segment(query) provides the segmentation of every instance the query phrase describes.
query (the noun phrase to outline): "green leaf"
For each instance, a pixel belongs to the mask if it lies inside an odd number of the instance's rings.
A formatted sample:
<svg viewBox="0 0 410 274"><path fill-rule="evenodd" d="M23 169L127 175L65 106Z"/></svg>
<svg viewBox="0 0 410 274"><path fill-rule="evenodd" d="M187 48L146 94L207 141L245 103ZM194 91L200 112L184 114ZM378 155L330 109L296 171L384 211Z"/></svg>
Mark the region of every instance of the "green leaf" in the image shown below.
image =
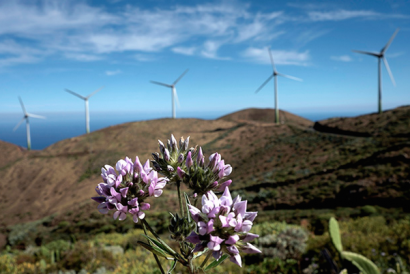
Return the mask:
<svg viewBox="0 0 410 274"><path fill-rule="evenodd" d="M169 269L168 274L172 273L172 272L175 268L177 264L177 260L175 259L172 264L170 270Z"/></svg>
<svg viewBox="0 0 410 274"><path fill-rule="evenodd" d="M205 250L199 252L195 255L194 255L193 259L197 258L201 256L208 251L208 248L203 249Z"/></svg>
<svg viewBox="0 0 410 274"><path fill-rule="evenodd" d="M219 265L226 259L230 256L226 254L224 254L219 260L215 260L204 269L206 271L207 271L218 266Z"/></svg>
<svg viewBox="0 0 410 274"><path fill-rule="evenodd" d="M170 258L166 256L169 254L167 254L161 249L157 246L153 245L150 245L141 241L136 242L146 249L151 252L157 255L165 258L169 260L173 260L175 258Z"/></svg>
<svg viewBox="0 0 410 274"><path fill-rule="evenodd" d="M364 274L380 274L380 272L376 265L370 260L363 256L362 255L351 252L344 251L343 253L342 251L342 257L350 261Z"/></svg>
<svg viewBox="0 0 410 274"><path fill-rule="evenodd" d="M330 236L335 247L339 252L342 252L343 250L340 233L339 226L337 221L335 218L331 217L329 221L329 230Z"/></svg>
<svg viewBox="0 0 410 274"><path fill-rule="evenodd" d="M186 206L187 214L188 221L190 224L191 220L191 213L190 213L188 205L192 205L191 204L189 200L188 196L184 191L184 194L186 202Z"/></svg>
<svg viewBox="0 0 410 274"><path fill-rule="evenodd" d="M157 240L147 235L142 234L142 236L146 237L149 241L153 243L160 248L166 253L172 256L176 255L177 253L163 241L160 239Z"/></svg>

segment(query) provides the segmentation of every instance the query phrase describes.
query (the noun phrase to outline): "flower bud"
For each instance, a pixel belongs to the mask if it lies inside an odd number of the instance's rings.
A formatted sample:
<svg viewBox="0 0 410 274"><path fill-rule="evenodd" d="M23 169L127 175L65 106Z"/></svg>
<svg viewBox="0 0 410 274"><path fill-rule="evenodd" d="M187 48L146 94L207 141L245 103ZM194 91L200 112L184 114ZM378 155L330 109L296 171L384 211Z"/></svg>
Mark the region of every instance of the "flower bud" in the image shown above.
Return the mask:
<svg viewBox="0 0 410 274"><path fill-rule="evenodd" d="M191 155L191 151L189 151L187 156L186 163L187 168L189 168L193 165L193 161Z"/></svg>
<svg viewBox="0 0 410 274"><path fill-rule="evenodd" d="M172 151L171 141L169 140L167 140L167 147L169 151Z"/></svg>
<svg viewBox="0 0 410 274"><path fill-rule="evenodd" d="M185 170L184 172L179 166L177 169L177 173L180 179L183 180L184 177L186 173L185 174Z"/></svg>
<svg viewBox="0 0 410 274"><path fill-rule="evenodd" d="M171 136L171 143L172 151L177 151L178 149L177 142L174 136L173 135L172 133Z"/></svg>
<svg viewBox="0 0 410 274"><path fill-rule="evenodd" d="M210 156L210 161L208 165L208 166L212 171L216 165L216 163L218 156L217 158L217 153L215 153Z"/></svg>
<svg viewBox="0 0 410 274"><path fill-rule="evenodd" d="M165 149L164 154L164 160L166 161L170 161L170 154L168 149Z"/></svg>
<svg viewBox="0 0 410 274"><path fill-rule="evenodd" d="M182 148L183 150L184 144L184 138L181 136L179 143L180 148Z"/></svg>
<svg viewBox="0 0 410 274"><path fill-rule="evenodd" d="M161 153L164 154L165 150L165 147L163 143L159 140L158 139L159 144L159 148Z"/></svg>
<svg viewBox="0 0 410 274"><path fill-rule="evenodd" d="M167 165L167 169L169 172L173 172L174 170L174 169L171 165Z"/></svg>
<svg viewBox="0 0 410 274"><path fill-rule="evenodd" d="M140 205L140 209L143 210L149 210L150 208L150 204L148 203L141 203Z"/></svg>
<svg viewBox="0 0 410 274"><path fill-rule="evenodd" d="M160 166L157 162L153 161L152 162L153 166L156 171L158 171L158 172L162 170Z"/></svg>
<svg viewBox="0 0 410 274"><path fill-rule="evenodd" d="M189 140L190 136L188 136L186 140L184 142L183 149L184 151L188 150L189 142Z"/></svg>
<svg viewBox="0 0 410 274"><path fill-rule="evenodd" d="M197 164L199 165L203 157L204 157L202 152L202 148L200 147L198 152L197 159Z"/></svg>
<svg viewBox="0 0 410 274"><path fill-rule="evenodd" d="M184 155L181 153L178 158L178 163L183 163L184 159Z"/></svg>
<svg viewBox="0 0 410 274"><path fill-rule="evenodd" d="M159 160L159 154L157 153L152 153L152 155L154 159L154 160L158 162Z"/></svg>

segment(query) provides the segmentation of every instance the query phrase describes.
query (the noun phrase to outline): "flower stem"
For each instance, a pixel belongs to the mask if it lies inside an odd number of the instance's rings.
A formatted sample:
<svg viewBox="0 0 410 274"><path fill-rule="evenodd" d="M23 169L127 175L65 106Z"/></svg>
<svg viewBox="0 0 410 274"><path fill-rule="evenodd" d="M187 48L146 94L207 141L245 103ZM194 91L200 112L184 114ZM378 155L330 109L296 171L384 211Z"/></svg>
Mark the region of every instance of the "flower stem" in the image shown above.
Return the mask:
<svg viewBox="0 0 410 274"><path fill-rule="evenodd" d="M212 255L212 251L209 251L205 259L201 265L200 268L202 269L205 265L211 256Z"/></svg>
<svg viewBox="0 0 410 274"><path fill-rule="evenodd" d="M154 257L159 268L162 274L166 274L165 273L158 258L156 254L153 253ZM142 221L143 228L145 235L149 236L148 235L146 229L146 225L144 224L147 224L151 232L152 232L150 227L143 218Z"/></svg>
<svg viewBox="0 0 410 274"><path fill-rule="evenodd" d="M180 190L180 182L178 179L176 183L177 185L178 196L179 204L182 218L184 216L184 212L183 207L182 198Z"/></svg>

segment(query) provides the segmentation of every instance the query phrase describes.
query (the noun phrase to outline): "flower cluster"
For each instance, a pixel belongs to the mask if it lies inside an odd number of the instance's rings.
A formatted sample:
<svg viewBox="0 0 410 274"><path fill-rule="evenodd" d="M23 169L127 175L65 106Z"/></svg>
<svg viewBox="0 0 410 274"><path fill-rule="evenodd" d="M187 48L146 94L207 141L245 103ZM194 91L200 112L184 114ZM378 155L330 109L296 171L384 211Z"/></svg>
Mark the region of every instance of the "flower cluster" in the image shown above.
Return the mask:
<svg viewBox="0 0 410 274"><path fill-rule="evenodd" d="M223 181L226 177L230 175L232 171L232 167L224 161L219 153L215 153L210 156L208 165L205 165L203 152L200 146L196 155L194 162L191 152L188 152L184 169L178 167L177 172L180 179L195 193L199 195L203 195L209 191L216 191L221 192L233 182L231 180Z"/></svg>
<svg viewBox="0 0 410 274"><path fill-rule="evenodd" d="M154 253L154 256L161 256L169 259L171 258L190 268L190 274L195 271L191 261L196 258L192 253L206 250L210 253L202 264L205 264L211 253L216 260L221 259L222 255L227 254L232 262L242 267L241 253L260 253L261 251L248 242L260 236L249 233L258 212L247 212L247 201L237 196L233 201L229 189L232 180L226 180L232 171L231 165L226 164L219 153L212 153L207 164L201 147L189 148L189 137L185 140L181 138L178 145L175 138L172 134L166 145L159 141L160 153L153 153L152 169L149 160L142 166L138 157L133 161L127 157L118 161L114 167L107 165L102 168L101 173L103 180L95 189L99 196L91 198L99 203L98 211L106 215L110 210L114 210L113 219L125 220L127 214L131 214L135 223L145 218L145 211L150 208L150 204L144 201L149 197L159 197L163 193L163 189L167 183L175 182L178 190L178 200L180 208L180 214L170 212L171 218L169 228L171 238L179 243L180 255L159 238L146 221L142 221L157 239L150 238L149 244L140 241L141 246ZM185 184L190 190L196 205L198 195L202 195L202 206L201 210L190 204L189 195L185 193L181 195L181 183ZM224 193L220 198L215 195L214 191ZM183 209L188 205L189 212ZM158 177L159 173L165 177ZM212 263L208 267L214 267ZM160 267L160 262L156 260Z"/></svg>
<svg viewBox="0 0 410 274"><path fill-rule="evenodd" d="M150 204L145 202L146 198L151 196L158 197L162 194L164 187L169 179L165 178L158 178L158 174L150 166L149 159L143 166L140 162L137 156L134 163L129 157L120 160L116 163L115 170L111 165L106 165L101 170L101 175L104 181L98 185L95 190L101 196L91 198L100 203L98 209L101 214L106 214L111 210L116 210L113 216L115 219L124 220L128 212L133 216L133 220L136 224L139 219L143 219L145 215L144 211L150 209Z"/></svg>
<svg viewBox="0 0 410 274"><path fill-rule="evenodd" d="M167 147L159 140L159 146L161 154L157 153L153 153L154 160L152 162L155 170L167 177L172 181L180 180L197 195L201 195L206 193L209 191L215 191L222 192L225 188L231 184L231 180L224 181L226 177L230 175L232 171L232 167L224 161L219 153L215 153L210 156L208 164L205 166L205 158L201 147L197 148L188 148L189 144L189 136L185 141L182 137L179 142L180 147L178 147L175 137L171 134L171 138L167 141Z"/></svg>
<svg viewBox="0 0 410 274"><path fill-rule="evenodd" d="M216 195L211 191L202 196L202 208L201 210L189 204L189 209L193 219L197 224L197 233L193 232L186 239L191 243L196 244L194 252L201 251L207 248L213 252L213 256L217 260L221 257L223 253L228 254L232 262L242 266L240 252L247 253L261 253L261 251L248 242L260 236L250 233L249 232L252 227L254 220L258 212L246 212L247 200L242 201L239 195L233 201L228 187L226 187L222 196L218 199Z"/></svg>
<svg viewBox="0 0 410 274"><path fill-rule="evenodd" d="M174 179L177 174L176 172L177 168L184 165L184 161L187 157L187 155L190 151L194 151L194 148L188 149L189 145L189 137L185 140L181 136L179 143L179 148L175 138L172 134L171 137L167 142L167 147L158 139L159 145L160 153L152 153L154 160L152 161L154 169L165 176L171 180L169 181L174 181Z"/></svg>

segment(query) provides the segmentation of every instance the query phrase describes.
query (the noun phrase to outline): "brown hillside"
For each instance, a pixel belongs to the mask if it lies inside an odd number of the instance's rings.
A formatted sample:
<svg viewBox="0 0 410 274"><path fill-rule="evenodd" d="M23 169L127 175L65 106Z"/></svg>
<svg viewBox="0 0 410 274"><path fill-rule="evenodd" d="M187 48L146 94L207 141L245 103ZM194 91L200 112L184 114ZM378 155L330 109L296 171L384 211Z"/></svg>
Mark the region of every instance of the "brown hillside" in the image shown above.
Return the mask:
<svg viewBox="0 0 410 274"><path fill-rule="evenodd" d="M410 137L410 106L405 106L385 111L381 114L375 113L349 118L334 118L321 121L317 124L333 129L345 131L362 133L374 136L388 135L397 137L404 136Z"/></svg>
<svg viewBox="0 0 410 274"><path fill-rule="evenodd" d="M275 120L275 109L263 109L251 108L249 109L241 110L224 116L219 118L219 119L231 121L246 122L250 123L251 122L273 124ZM312 126L313 122L309 120L304 118L282 110L279 110L280 123L284 123L306 127Z"/></svg>
<svg viewBox="0 0 410 274"><path fill-rule="evenodd" d="M143 162L150 158L152 152L158 151L158 139L164 141L173 133L177 138L191 136L190 146L198 144L202 146L206 157L217 150L233 168L232 179L232 189L249 200L250 208L256 209L305 208L348 206L355 206L365 204L379 204L400 207L410 199L409 177L410 171L410 139L401 137L359 138L331 135L313 131L309 127L312 123L295 116L286 123L278 125L259 121L251 113L259 113L258 110L245 110L214 120L184 119L165 119L128 123L107 128L85 135L61 141L41 151L33 151L23 152L10 149L4 159L18 159L0 169L0 208L1 226L33 220L59 212L78 212L80 206L86 206L86 215L96 211L96 203L91 201L90 197L95 195L94 188L100 181L100 168L106 164L115 165L116 161L127 156L134 158L137 154ZM153 210L158 205L164 211L176 206L177 200L172 198L155 204ZM399 132L392 123L390 129L395 132ZM250 117L251 123L241 117ZM171 187L168 193L175 196Z"/></svg>
<svg viewBox="0 0 410 274"><path fill-rule="evenodd" d="M25 154L26 150L16 145L6 142L0 140L0 169L4 169L8 164L12 163L20 158Z"/></svg>

